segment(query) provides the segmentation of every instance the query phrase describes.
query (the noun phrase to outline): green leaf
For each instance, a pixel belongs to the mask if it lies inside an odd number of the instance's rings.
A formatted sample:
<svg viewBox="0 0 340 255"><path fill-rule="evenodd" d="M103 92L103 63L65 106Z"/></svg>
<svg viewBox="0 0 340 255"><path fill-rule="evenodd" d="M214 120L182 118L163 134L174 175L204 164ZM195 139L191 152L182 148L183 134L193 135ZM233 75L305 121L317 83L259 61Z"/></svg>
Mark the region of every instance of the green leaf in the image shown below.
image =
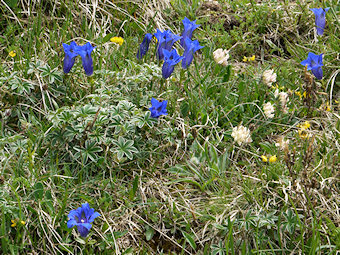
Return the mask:
<svg viewBox="0 0 340 255"><path fill-rule="evenodd" d="M195 251L196 248L196 244L193 237L189 234L183 231L182 232L182 233L186 240Z"/></svg>
<svg viewBox="0 0 340 255"><path fill-rule="evenodd" d="M189 112L189 106L188 102L184 101L183 101L180 107L181 113L183 117L187 117Z"/></svg>
<svg viewBox="0 0 340 255"><path fill-rule="evenodd" d="M39 182L37 183L36 183L34 187L35 191L34 190L34 195L36 199L41 200L43 197L44 192L43 189L43 184Z"/></svg>
<svg viewBox="0 0 340 255"><path fill-rule="evenodd" d="M153 238L155 232L153 228L149 226L146 226L146 233L145 231L146 240L149 241Z"/></svg>
<svg viewBox="0 0 340 255"><path fill-rule="evenodd" d="M131 190L130 191L130 192L129 196L130 200L133 200L135 196L138 186L139 177L137 174L133 182L133 186Z"/></svg>

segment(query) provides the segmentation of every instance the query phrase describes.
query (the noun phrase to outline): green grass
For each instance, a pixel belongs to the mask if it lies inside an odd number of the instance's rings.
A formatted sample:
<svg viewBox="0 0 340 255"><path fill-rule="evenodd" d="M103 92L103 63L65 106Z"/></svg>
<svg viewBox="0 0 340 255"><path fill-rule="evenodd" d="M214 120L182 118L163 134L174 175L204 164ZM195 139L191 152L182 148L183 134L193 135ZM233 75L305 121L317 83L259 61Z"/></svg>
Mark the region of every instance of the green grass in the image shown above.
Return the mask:
<svg viewBox="0 0 340 255"><path fill-rule="evenodd" d="M0 234L2 254L44 253L49 254L214 254L335 254L340 248L339 210L339 82L339 7L337 1L262 1L225 0L214 6L198 1L176 0L149 7L152 12L146 12L142 1L99 1L98 6L86 1L76 4L69 0L32 2L9 0L1 2L0 71ZM146 32L154 33L159 26L181 33L183 26L181 21L185 16L201 25L192 35L205 47L195 54L195 60L186 71L178 65L169 80L162 79L161 64L156 61L154 39L145 58L136 60L137 49ZM95 73L90 77L85 76L79 56L69 75L62 72L64 54L62 44L74 40L80 45L90 41L97 49L92 53ZM81 238L77 230L67 228L67 213L86 202L102 215L94 221L88 238ZM319 54L324 53L323 80L310 82L300 63L310 51ZM308 8L331 7L327 14L325 34L318 38L314 33L314 15ZM153 120L148 109L152 97L168 101L168 115ZM232 137L232 128L241 124L250 129L252 143L239 145ZM213 53L217 48L230 49L229 66L225 67L214 62ZM274 96L276 88L289 94L288 112L284 113L279 100ZM278 79L271 88L263 83L262 73L273 68ZM299 125L305 121L310 121L309 138L304 140L298 135ZM262 107L268 101L275 105L274 119L265 118ZM284 151L275 145L280 137L289 140L289 145ZM123 36L124 42L120 48L110 42L112 36ZM260 155L277 155L276 163L264 163ZM254 61L242 62L243 57L257 56ZM311 96L300 97L295 92L306 92ZM8 55L12 50L16 52L14 59Z"/></svg>

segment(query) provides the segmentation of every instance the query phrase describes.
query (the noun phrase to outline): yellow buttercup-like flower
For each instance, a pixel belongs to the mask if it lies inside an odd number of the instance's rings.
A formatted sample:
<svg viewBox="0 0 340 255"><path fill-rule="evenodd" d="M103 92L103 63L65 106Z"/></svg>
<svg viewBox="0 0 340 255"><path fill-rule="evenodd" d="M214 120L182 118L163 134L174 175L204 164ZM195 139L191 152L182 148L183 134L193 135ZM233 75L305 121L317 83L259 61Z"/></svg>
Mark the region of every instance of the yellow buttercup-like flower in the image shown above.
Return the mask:
<svg viewBox="0 0 340 255"><path fill-rule="evenodd" d="M10 51L8 55L13 58L16 56L16 52L12 50L13 51Z"/></svg>
<svg viewBox="0 0 340 255"><path fill-rule="evenodd" d="M268 162L268 160L267 156L263 155L262 154L261 158L263 162Z"/></svg>
<svg viewBox="0 0 340 255"><path fill-rule="evenodd" d="M12 224L11 223L11 227L16 227L16 223L17 225L16 220L11 220Z"/></svg>
<svg viewBox="0 0 340 255"><path fill-rule="evenodd" d="M121 46L123 44L124 40L122 37L113 37L109 40L112 42L117 44Z"/></svg>
<svg viewBox="0 0 340 255"><path fill-rule="evenodd" d="M244 56L243 58L243 62L245 62L250 61L248 62L256 60L255 59L255 55L250 56L252 57L248 57Z"/></svg>
<svg viewBox="0 0 340 255"><path fill-rule="evenodd" d="M274 156L270 156L269 158L269 162L272 163L276 162L277 161L277 157L275 154Z"/></svg>

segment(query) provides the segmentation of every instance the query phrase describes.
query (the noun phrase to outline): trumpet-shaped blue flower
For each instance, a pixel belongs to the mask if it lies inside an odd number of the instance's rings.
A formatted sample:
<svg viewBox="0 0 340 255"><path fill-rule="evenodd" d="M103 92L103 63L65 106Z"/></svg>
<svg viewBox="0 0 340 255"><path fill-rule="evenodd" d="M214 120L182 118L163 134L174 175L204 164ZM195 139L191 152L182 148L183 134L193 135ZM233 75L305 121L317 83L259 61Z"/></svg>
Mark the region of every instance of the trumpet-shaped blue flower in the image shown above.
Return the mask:
<svg viewBox="0 0 340 255"><path fill-rule="evenodd" d="M92 46L91 43L87 42L86 44L81 46L77 46L76 51L81 57L82 59L82 64L86 74L87 75L89 76L93 74L93 61L91 55L92 52L95 47Z"/></svg>
<svg viewBox="0 0 340 255"><path fill-rule="evenodd" d="M176 49L169 51L165 49L163 49L164 58L164 62L162 68L162 75L165 79L169 77L171 77L170 76L174 70L175 65L179 63L184 57L183 56L179 56L176 50Z"/></svg>
<svg viewBox="0 0 340 255"><path fill-rule="evenodd" d="M314 12L315 16L315 22L318 36L319 35L323 35L325 26L326 24L326 17L325 19L326 13L330 8L324 8L326 9L320 8L311 8L313 9L309 9Z"/></svg>
<svg viewBox="0 0 340 255"><path fill-rule="evenodd" d="M138 59L142 59L144 55L146 55L147 52L149 48L149 45L153 35L149 33L147 33L144 38L141 44L140 45L139 49L137 53L137 57Z"/></svg>
<svg viewBox="0 0 340 255"><path fill-rule="evenodd" d="M182 20L184 27L184 32L183 30L182 37L180 43L184 48L185 46L185 39L187 38L191 39L192 37L193 31L201 25L199 25L196 24L196 20L192 21L191 21L186 17Z"/></svg>
<svg viewBox="0 0 340 255"><path fill-rule="evenodd" d="M309 51L307 59L301 62L301 65L306 66L307 64L307 70L311 70L315 77L320 80L322 79L323 75L322 67L323 65L322 60L323 62L323 54L317 55Z"/></svg>
<svg viewBox="0 0 340 255"><path fill-rule="evenodd" d="M88 205L88 203L83 203L82 206L76 209L70 211L68 215L69 221L68 219L67 226L68 228L72 228L72 227L76 226L82 237L86 237L88 234L92 226L91 224L94 220L97 217L101 215Z"/></svg>
<svg viewBox="0 0 340 255"><path fill-rule="evenodd" d="M169 30L167 30L163 32L158 29L157 28L157 32L153 35L156 37L157 41L157 54L158 60L160 60L164 59L163 49L169 50L170 52L175 42L181 39L181 36L176 35L174 34Z"/></svg>
<svg viewBox="0 0 340 255"><path fill-rule="evenodd" d="M62 44L64 49L65 55L63 63L63 69L64 73L69 73L75 62L75 59L78 54L76 51L77 45L73 40L70 44L70 45L64 43Z"/></svg>
<svg viewBox="0 0 340 255"><path fill-rule="evenodd" d="M168 101L167 100L161 101L161 102L154 98L152 98L151 101L152 107L149 108L149 109L151 112L151 117L156 118L157 118L161 115L168 115L166 107Z"/></svg>
<svg viewBox="0 0 340 255"><path fill-rule="evenodd" d="M191 64L192 60L193 60L194 54L197 50L201 49L205 46L200 46L198 40L192 41L191 39L187 38L185 38L185 50L183 56L184 57L182 61L182 68L185 69Z"/></svg>

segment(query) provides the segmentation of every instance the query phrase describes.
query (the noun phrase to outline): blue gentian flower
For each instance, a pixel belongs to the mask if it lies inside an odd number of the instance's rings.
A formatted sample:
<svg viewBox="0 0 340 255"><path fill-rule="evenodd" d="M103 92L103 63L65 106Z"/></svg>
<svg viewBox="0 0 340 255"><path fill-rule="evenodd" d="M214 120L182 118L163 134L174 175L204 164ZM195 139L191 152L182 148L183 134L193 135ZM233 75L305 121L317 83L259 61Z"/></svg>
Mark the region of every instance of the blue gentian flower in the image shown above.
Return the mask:
<svg viewBox="0 0 340 255"><path fill-rule="evenodd" d="M144 38L141 44L140 45L139 49L137 53L137 57L138 59L142 59L144 55L146 55L147 52L149 48L149 45L153 35L149 33L147 33Z"/></svg>
<svg viewBox="0 0 340 255"><path fill-rule="evenodd" d="M314 12L315 16L315 22L317 30L317 34L319 35L323 35L325 26L326 24L326 17L325 19L326 13L330 8L324 8L326 9L320 8L311 8L313 9L309 9Z"/></svg>
<svg viewBox="0 0 340 255"><path fill-rule="evenodd" d="M307 70L311 70L315 77L320 80L322 79L323 75L322 67L323 65L322 60L323 62L323 54L317 55L309 51L307 59L301 62L301 65L306 66L307 64Z"/></svg>
<svg viewBox="0 0 340 255"><path fill-rule="evenodd" d="M161 115L167 115L167 108L166 110L167 102L169 101L165 100L160 102L154 98L152 98L151 101L152 107L149 108L149 109L151 112L151 117L156 118L157 118Z"/></svg>
<svg viewBox="0 0 340 255"><path fill-rule="evenodd" d="M184 30L182 34L182 38L180 42L180 43L184 48L185 46L185 38L187 38L191 39L192 37L193 31L200 26L195 23L196 21L197 20L191 21L186 17L182 20L184 26Z"/></svg>
<svg viewBox="0 0 340 255"><path fill-rule="evenodd" d="M163 49L164 58L164 62L162 68L162 75L165 79L169 77L171 77L170 76L174 70L174 66L178 63L184 58L183 56L179 56L176 50L176 49L169 51L165 49Z"/></svg>
<svg viewBox="0 0 340 255"><path fill-rule="evenodd" d="M69 73L75 62L75 59L77 55L78 57L78 53L76 53L77 44L73 41L70 44L70 45L64 43L62 44L64 49L65 55L63 63L63 69L64 73Z"/></svg>
<svg viewBox="0 0 340 255"><path fill-rule="evenodd" d="M82 206L76 209L70 211L68 215L69 221L68 219L67 226L68 228L72 228L72 227L76 226L82 237L86 237L88 234L92 226L91 224L94 220L97 217L101 215L88 205L88 203L83 203Z"/></svg>
<svg viewBox="0 0 340 255"><path fill-rule="evenodd" d="M193 59L194 53L198 50L203 48L205 46L200 46L198 40L192 41L191 39L187 38L185 38L185 50L183 54L182 67L184 69L186 69L191 63Z"/></svg>
<svg viewBox="0 0 340 255"><path fill-rule="evenodd" d="M76 51L81 57L82 59L82 64L86 74L87 75L89 76L93 74L93 61L91 55L91 53L95 47L92 46L91 43L87 42L86 44L81 46L77 46Z"/></svg>
<svg viewBox="0 0 340 255"><path fill-rule="evenodd" d="M158 60L160 60L164 59L163 50L164 49L171 51L172 48L175 42L181 39L181 36L176 35L174 34L169 30L167 30L163 32L158 29L157 28L157 32L153 35L156 37L157 41L157 54Z"/></svg>

